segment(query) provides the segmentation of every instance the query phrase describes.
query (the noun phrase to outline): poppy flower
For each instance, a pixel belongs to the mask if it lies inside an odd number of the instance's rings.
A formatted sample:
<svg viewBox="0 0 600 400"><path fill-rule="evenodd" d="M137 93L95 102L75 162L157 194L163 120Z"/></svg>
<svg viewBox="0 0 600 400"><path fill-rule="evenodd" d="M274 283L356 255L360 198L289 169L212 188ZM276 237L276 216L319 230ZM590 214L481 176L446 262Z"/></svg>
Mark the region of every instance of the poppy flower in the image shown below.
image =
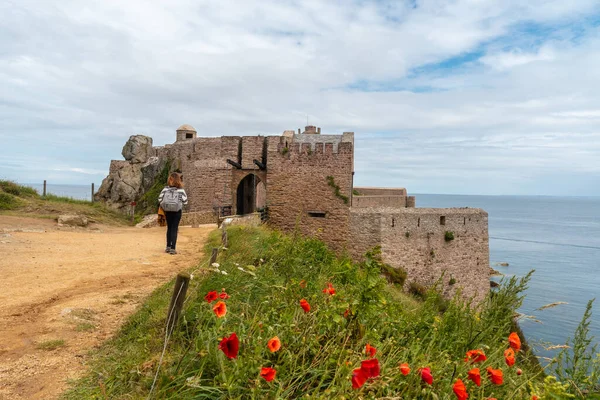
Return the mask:
<svg viewBox="0 0 600 400"><path fill-rule="evenodd" d="M238 353L239 349L239 340L236 334L237 333L233 333L228 337L223 338L219 344L219 349L223 351L228 358L232 359L237 358Z"/></svg>
<svg viewBox="0 0 600 400"><path fill-rule="evenodd" d="M344 318L348 318L348 317L350 314L350 310L348 309L346 309L343 315Z"/></svg>
<svg viewBox="0 0 600 400"><path fill-rule="evenodd" d="M511 332L508 338L509 344L511 348L517 351L519 351L521 347L521 342L519 337L517 333L513 332Z"/></svg>
<svg viewBox="0 0 600 400"><path fill-rule="evenodd" d="M534 395L533 394L531 400L538 400L539 399L538 396Z"/></svg>
<svg viewBox="0 0 600 400"><path fill-rule="evenodd" d="M488 376L490 380L493 384L500 385L503 383L503 373L501 369L493 369L489 366L487 369Z"/></svg>
<svg viewBox="0 0 600 400"><path fill-rule="evenodd" d="M402 363L400 366L400 370L403 375L405 376L409 374L410 372L410 368L408 364L406 363Z"/></svg>
<svg viewBox="0 0 600 400"><path fill-rule="evenodd" d="M272 353L277 351L280 349L281 345L280 339L276 336L269 340L267 345L269 349Z"/></svg>
<svg viewBox="0 0 600 400"><path fill-rule="evenodd" d="M376 348L367 343L365 347L365 351L368 356L373 357L375 356L376 352Z"/></svg>
<svg viewBox="0 0 600 400"><path fill-rule="evenodd" d="M309 312L311 308L309 303L304 299L301 299L300 301L300 305L302 309L303 309L305 313L307 313Z"/></svg>
<svg viewBox="0 0 600 400"><path fill-rule="evenodd" d="M514 365L515 363L515 354L513 349L512 348L508 348L508 349L504 351L504 356L506 364L510 367Z"/></svg>
<svg viewBox="0 0 600 400"><path fill-rule="evenodd" d="M431 371L429 367L425 368L420 369L421 377L421 379L425 382L430 385L432 385L433 381L433 377L431 373Z"/></svg>
<svg viewBox="0 0 600 400"><path fill-rule="evenodd" d="M327 284L327 288L323 289L323 293L326 293L330 295L331 296L335 294L336 292L331 283L329 281Z"/></svg>
<svg viewBox="0 0 600 400"><path fill-rule="evenodd" d="M303 280L299 282L299 286L302 288L306 288L307 284L308 283L304 280Z"/></svg>
<svg viewBox="0 0 600 400"><path fill-rule="evenodd" d="M368 378L376 377L379 376L380 372L380 367L378 359L368 359L370 360L365 360L361 362L361 369L363 369Z"/></svg>
<svg viewBox="0 0 600 400"><path fill-rule="evenodd" d="M462 380L461 379L457 379L453 386L453 391L459 400L465 400L469 397L464 384Z"/></svg>
<svg viewBox="0 0 600 400"><path fill-rule="evenodd" d="M260 376L266 380L268 382L272 381L274 379L276 374L276 370L270 367L265 367L261 368Z"/></svg>
<svg viewBox="0 0 600 400"><path fill-rule="evenodd" d="M224 288L220 294L219 293L219 298L222 299L229 299L230 297L224 290Z"/></svg>
<svg viewBox="0 0 600 400"><path fill-rule="evenodd" d="M469 371L468 372L468 379L474 382L477 386L481 386L481 379L480 372L479 368L474 368Z"/></svg>
<svg viewBox="0 0 600 400"><path fill-rule="evenodd" d="M352 379L352 385L353 389L358 389L362 387L368 378L366 371L362 369L362 367L353 370Z"/></svg>
<svg viewBox="0 0 600 400"><path fill-rule="evenodd" d="M522 373L522 371L519 367L516 371L516 372L519 377Z"/></svg>
<svg viewBox="0 0 600 400"><path fill-rule="evenodd" d="M213 308L213 311L217 317L221 318L222 317L226 315L227 311L226 305L224 302L220 301L219 300Z"/></svg>
<svg viewBox="0 0 600 400"><path fill-rule="evenodd" d="M466 354L465 362L474 362L474 363L478 362L482 362L487 360L487 358L482 350L468 350Z"/></svg>
<svg viewBox="0 0 600 400"><path fill-rule="evenodd" d="M204 299L209 303L210 303L218 298L218 295L216 291L210 291L205 295Z"/></svg>

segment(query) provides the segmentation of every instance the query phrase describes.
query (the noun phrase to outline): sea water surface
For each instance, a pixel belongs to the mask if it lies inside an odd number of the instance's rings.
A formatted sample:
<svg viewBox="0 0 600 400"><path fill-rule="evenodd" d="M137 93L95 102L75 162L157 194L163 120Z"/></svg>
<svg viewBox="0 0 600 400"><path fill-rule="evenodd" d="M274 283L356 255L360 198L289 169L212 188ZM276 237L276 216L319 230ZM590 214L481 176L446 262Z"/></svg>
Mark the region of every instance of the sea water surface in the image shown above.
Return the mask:
<svg viewBox="0 0 600 400"><path fill-rule="evenodd" d="M48 183L46 189L46 193L54 195L64 197L68 197L79 200L84 200L91 201L91 185L81 185L59 184L52 184ZM37 190L40 195L43 193L43 183L25 183L24 186L28 186L33 188ZM100 185L96 184L94 189L97 191Z"/></svg>
<svg viewBox="0 0 600 400"><path fill-rule="evenodd" d="M481 196L416 194L416 207L464 207L481 208L488 212L489 220L490 266L506 276L522 276L535 269L520 312L533 318L520 319L520 325L528 341L532 344L536 354L542 357L551 357L557 352L545 350L550 345L564 344L568 337L573 337L575 329L581 320L588 300L596 298L590 328L596 344L600 343L600 197L501 196ZM538 308L553 302L564 302L569 303L542 310ZM500 262L510 263L506 268L495 264Z"/></svg>

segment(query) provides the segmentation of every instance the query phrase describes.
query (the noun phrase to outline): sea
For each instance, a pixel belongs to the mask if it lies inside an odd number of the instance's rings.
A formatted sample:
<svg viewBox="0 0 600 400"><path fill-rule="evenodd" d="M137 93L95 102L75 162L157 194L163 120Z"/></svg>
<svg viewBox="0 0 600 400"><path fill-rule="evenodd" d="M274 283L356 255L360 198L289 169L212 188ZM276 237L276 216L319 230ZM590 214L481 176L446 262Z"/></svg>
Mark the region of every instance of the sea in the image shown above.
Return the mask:
<svg viewBox="0 0 600 400"><path fill-rule="evenodd" d="M600 345L600 197L505 196L421 194L416 194L416 207L462 207L481 208L488 212L489 220L490 266L507 277L515 276L520 277L535 269L519 313L523 315L519 322L528 342L542 361L554 356L558 350L547 350L552 346L565 344L568 338L572 338L590 299L598 298L594 304L592 320L590 327L591 334L595 336L594 343ZM86 185L61 185L47 184L48 193L85 200L91 200L91 187ZM544 306L556 302L566 303L540 310ZM29 184L35 188L41 193L43 184ZM503 277L492 277L497 282ZM500 263L509 263L501 267Z"/></svg>
<svg viewBox="0 0 600 400"><path fill-rule="evenodd" d="M548 347L565 344L568 338L572 338L585 310L588 301L595 298L590 332L595 338L593 344L600 344L600 197L505 196L415 194L417 207L462 207L481 208L488 212L489 224L490 266L507 277L515 276L520 277L535 269L522 305L518 312L524 316L518 320L528 342L543 365L559 351ZM567 303L544 309L541 307L556 302ZM494 281L500 281L503 277L493 277ZM500 267L499 263L509 263Z"/></svg>

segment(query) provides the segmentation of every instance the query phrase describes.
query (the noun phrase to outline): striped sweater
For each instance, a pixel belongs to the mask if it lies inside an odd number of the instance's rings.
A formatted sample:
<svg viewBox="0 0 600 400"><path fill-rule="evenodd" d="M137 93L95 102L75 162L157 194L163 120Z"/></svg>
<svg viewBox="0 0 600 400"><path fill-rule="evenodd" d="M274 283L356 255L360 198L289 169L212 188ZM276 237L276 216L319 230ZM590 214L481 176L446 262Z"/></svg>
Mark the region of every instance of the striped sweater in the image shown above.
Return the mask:
<svg viewBox="0 0 600 400"><path fill-rule="evenodd" d="M179 195L183 205L187 205L188 201L187 195L184 189L180 188L176 190ZM163 188L160 194L159 195L158 199L159 205L162 201L165 193L168 190L173 188L166 186L168 187Z"/></svg>

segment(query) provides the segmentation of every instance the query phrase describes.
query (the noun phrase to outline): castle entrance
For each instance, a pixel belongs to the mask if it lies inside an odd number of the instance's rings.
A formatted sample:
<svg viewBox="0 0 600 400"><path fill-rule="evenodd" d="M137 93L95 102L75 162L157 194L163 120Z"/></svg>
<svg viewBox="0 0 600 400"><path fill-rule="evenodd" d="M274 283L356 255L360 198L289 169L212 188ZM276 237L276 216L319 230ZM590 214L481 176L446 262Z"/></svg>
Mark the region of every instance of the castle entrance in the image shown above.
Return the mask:
<svg viewBox="0 0 600 400"><path fill-rule="evenodd" d="M259 177L253 174L249 174L238 184L236 196L236 215L243 215L255 212L258 209L265 206L266 200L266 191L265 186Z"/></svg>

